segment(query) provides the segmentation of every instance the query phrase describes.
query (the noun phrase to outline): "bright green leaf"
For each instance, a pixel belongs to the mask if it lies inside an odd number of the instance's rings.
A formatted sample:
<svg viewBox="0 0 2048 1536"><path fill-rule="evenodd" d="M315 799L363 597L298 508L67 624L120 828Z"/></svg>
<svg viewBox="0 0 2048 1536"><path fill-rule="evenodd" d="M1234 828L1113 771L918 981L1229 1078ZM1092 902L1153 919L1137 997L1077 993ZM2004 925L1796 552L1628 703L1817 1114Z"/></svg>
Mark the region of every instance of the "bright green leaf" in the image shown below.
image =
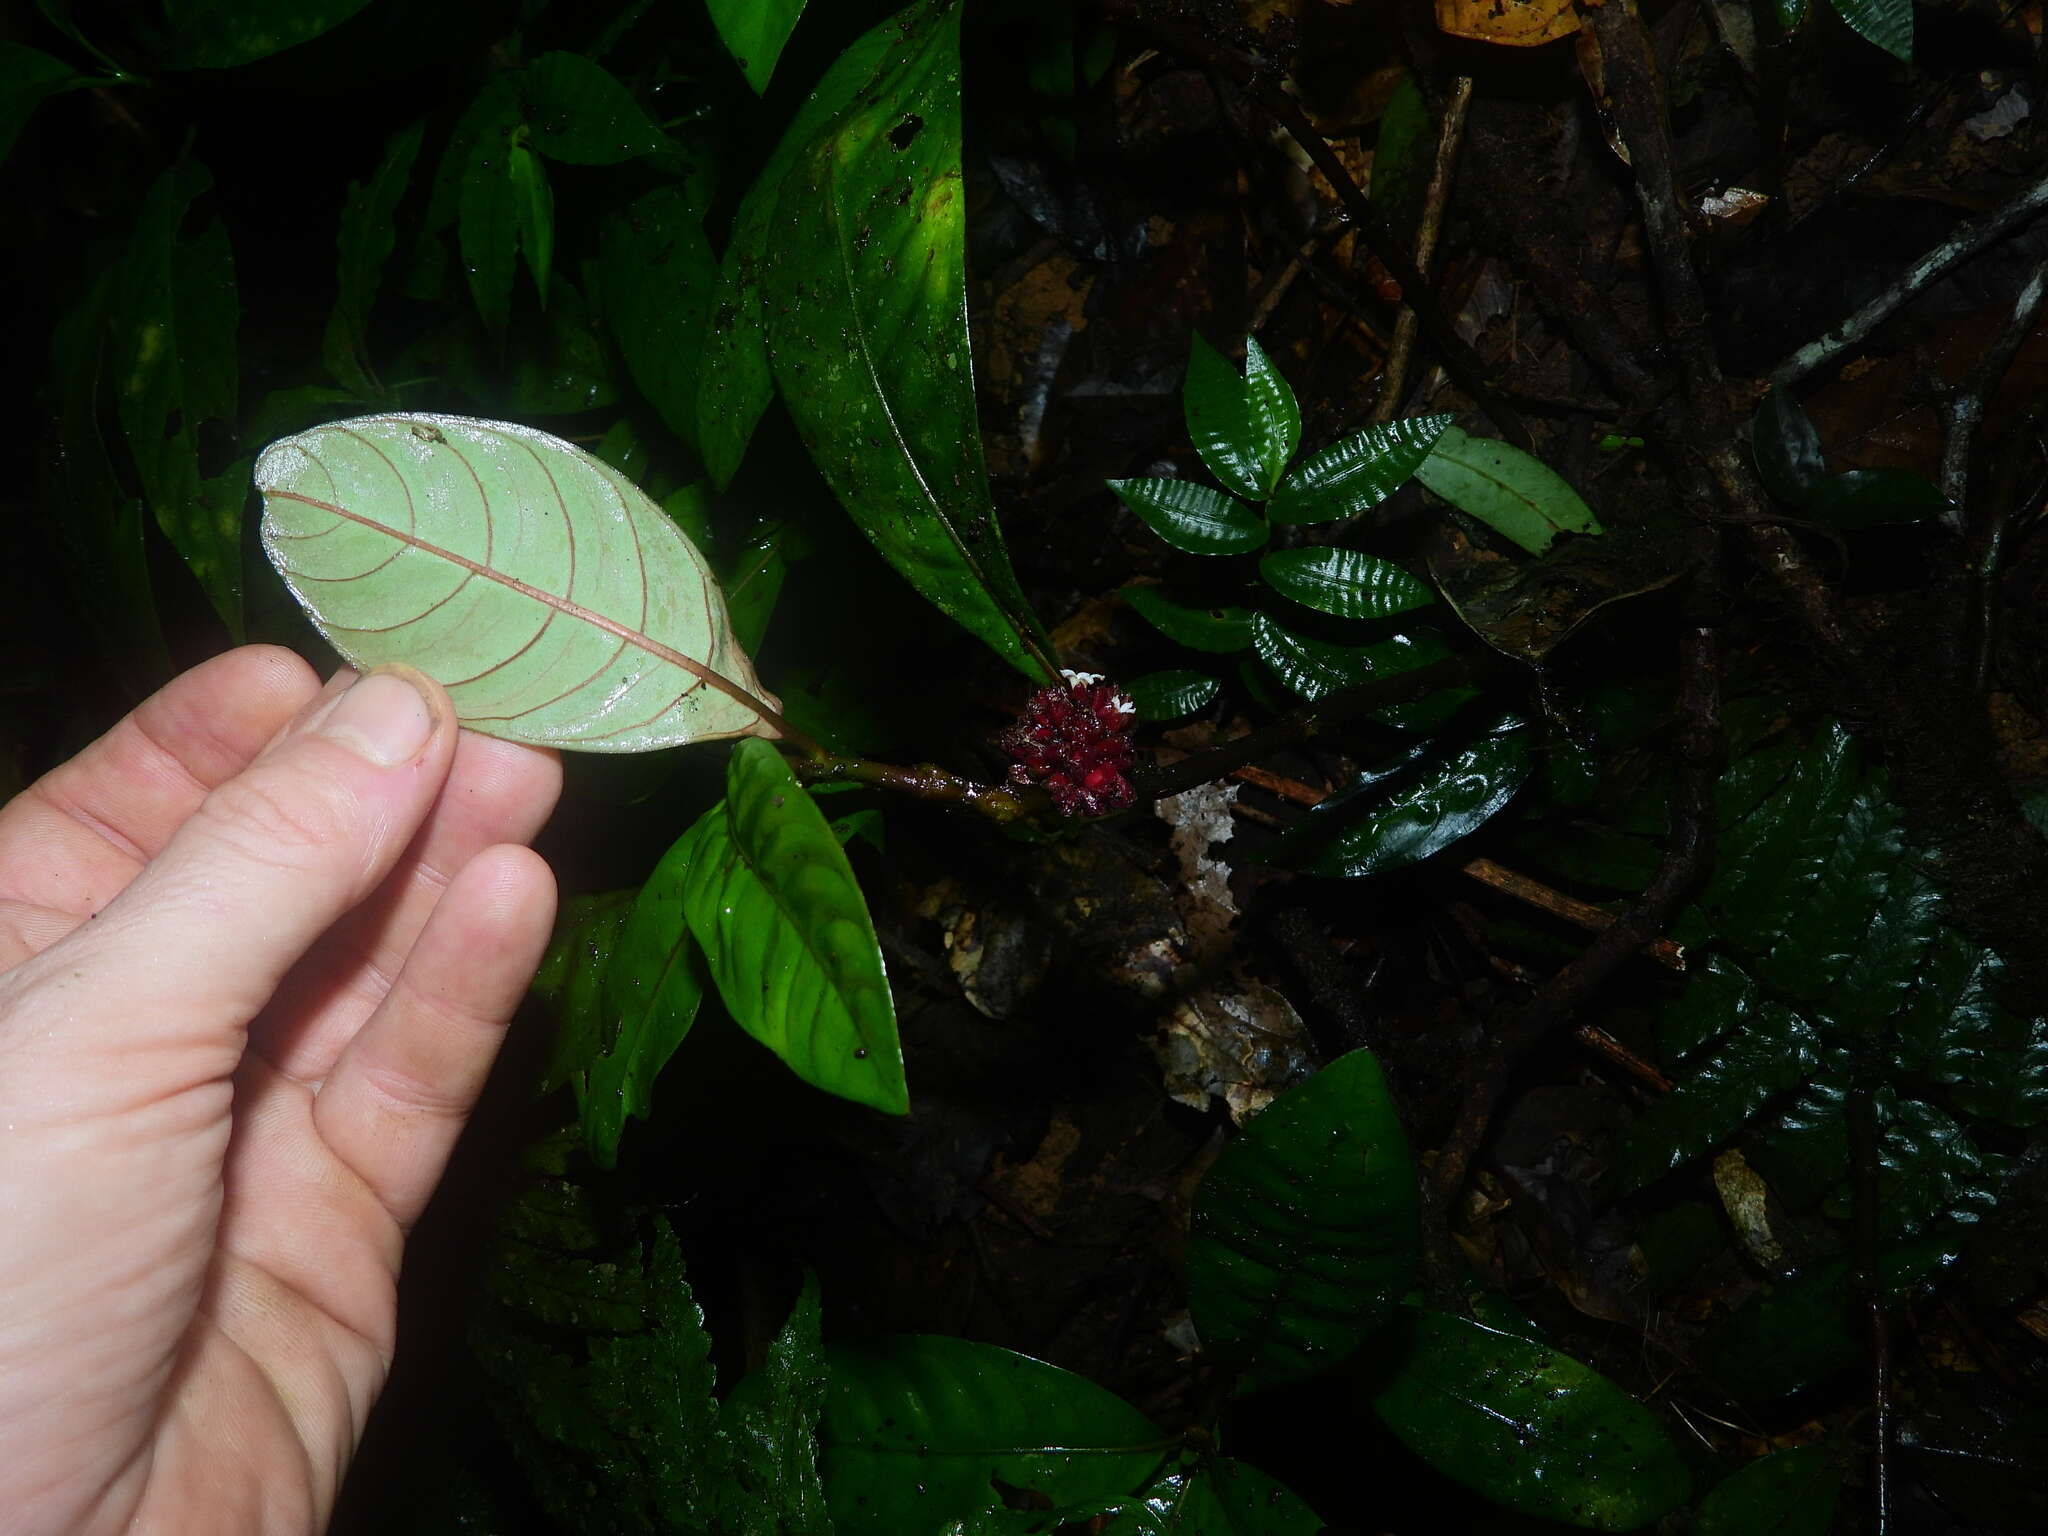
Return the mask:
<svg viewBox="0 0 2048 1536"><path fill-rule="evenodd" d="M858 93L797 154L782 182L777 229L767 244L762 288L775 380L815 463L863 533L920 594L1022 671L1041 680L1054 676L1045 637L1011 570L989 490L979 434L965 303L965 196L961 178L959 14L956 0L920 0L879 28L891 40Z"/></svg>
<svg viewBox="0 0 2048 1536"><path fill-rule="evenodd" d="M1054 1507L1135 1492L1152 1477L1171 1442L1131 1406L1086 1379L996 1346L940 1336L908 1335L869 1343L841 1344L827 1348L828 1388L819 1433L826 1496L839 1536L935 1536L949 1523L1002 1507L1002 1497L992 1480L1045 1497Z"/></svg>
<svg viewBox="0 0 2048 1536"><path fill-rule="evenodd" d="M729 759L724 814L704 817L694 831L683 904L725 1004L737 1022L805 1080L826 1091L898 1115L909 1110L893 1004L878 941L845 853L812 797L802 792L783 757L765 743L742 743Z"/></svg>
<svg viewBox="0 0 2048 1536"><path fill-rule="evenodd" d="M577 54L557 51L538 56L519 77L519 88L526 104L532 147L556 161L585 165L613 165L665 147L667 139L623 85L604 68Z"/></svg>
<svg viewBox="0 0 2048 1536"><path fill-rule="evenodd" d="M1835 10L1852 29L1902 62L1911 62L1914 36L1913 0L1830 0Z"/></svg>
<svg viewBox="0 0 2048 1536"><path fill-rule="evenodd" d="M1198 334L1194 336L1184 391L1185 412L1190 437L1211 472L1234 493L1258 501L1270 496L1300 440L1300 417L1294 395L1254 337L1246 340L1246 368L1243 376Z"/></svg>
<svg viewBox="0 0 2048 1536"><path fill-rule="evenodd" d="M1602 530L1590 510L1565 481L1532 455L1499 440L1472 438L1453 426L1445 431L1415 475L1432 492L1534 555L1544 553L1560 531L1595 535Z"/></svg>
<svg viewBox="0 0 2048 1536"><path fill-rule="evenodd" d="M1186 1262L1190 1312L1205 1352L1240 1368L1247 1391L1309 1378L1342 1363L1388 1316L1413 1279L1420 1244L1415 1174L1392 1095L1372 1053L1357 1049L1275 1099L1224 1150L1196 1190Z"/></svg>
<svg viewBox="0 0 2048 1536"><path fill-rule="evenodd" d="M1134 584L1121 589L1122 601L1168 638L1194 649L1222 654L1247 649L1253 642L1253 612L1233 606L1199 607L1176 600L1154 585Z"/></svg>
<svg viewBox="0 0 2048 1536"><path fill-rule="evenodd" d="M1694 1536L1828 1536L1834 1528L1834 1517L1841 1486L1841 1472L1832 1453L1823 1445L1807 1445L1760 1457L1716 1486L1702 1502L1693 1527Z"/></svg>
<svg viewBox="0 0 2048 1536"><path fill-rule="evenodd" d="M1571 1357L1526 1339L1447 1314L1416 1310L1405 1317L1386 1375L1373 1387L1372 1407L1401 1441L1436 1470L1510 1511L1593 1530L1630 1531L1647 1526L1685 1501L1691 1479L1676 1447L1655 1417L1614 1383Z"/></svg>
<svg viewBox="0 0 2048 1536"><path fill-rule="evenodd" d="M1305 820L1284 834L1276 851L1305 873L1343 879L1378 874L1426 859L1482 826L1512 798L1530 772L1528 732L1510 717L1456 756L1387 791L1365 797L1343 792L1312 808ZM1360 798L1369 806L1360 814Z"/></svg>
<svg viewBox="0 0 2048 1536"><path fill-rule="evenodd" d="M486 735L591 751L637 751L716 737L770 732L750 662L732 641L723 602L699 551L633 484L575 447L531 428L452 417L397 414L321 426L269 446L257 464L265 550L322 633L359 669L402 660L447 684L460 720Z"/></svg>
<svg viewBox="0 0 2048 1536"><path fill-rule="evenodd" d="M1162 721L1182 718L1207 706L1220 692L1220 681L1211 676L1188 670L1165 670L1138 677L1125 685L1125 691L1135 705L1139 718L1150 721Z"/></svg>
<svg viewBox="0 0 2048 1536"><path fill-rule="evenodd" d="M312 40L347 20L365 7L369 0L225 0L164 0L163 9L167 26L165 57L174 67L189 69L225 69L248 63Z"/></svg>
<svg viewBox="0 0 2048 1536"><path fill-rule="evenodd" d="M1826 474L1824 459L1816 428L1794 397L1782 387L1772 387L1759 404L1749 426L1752 454L1765 489L1774 497L1790 505L1801 506Z"/></svg>
<svg viewBox="0 0 2048 1536"><path fill-rule="evenodd" d="M1267 512L1274 522L1315 523L1351 516L1376 505L1409 480L1432 455L1432 449L1451 428L1452 416L1442 415L1402 419L1369 428L1326 447L1297 465L1275 492Z"/></svg>
<svg viewBox="0 0 2048 1536"><path fill-rule="evenodd" d="M1161 538L1177 549L1201 555L1225 555L1249 552L1265 544L1269 533L1264 519L1255 510L1221 491L1185 479L1154 479L1109 480L1108 487Z"/></svg>
<svg viewBox="0 0 2048 1536"><path fill-rule="evenodd" d="M1261 559L1260 571L1267 583L1282 595L1315 610L1350 619L1382 618L1434 602L1431 587L1395 564L1351 550L1319 545L1272 552Z"/></svg>
<svg viewBox="0 0 2048 1536"><path fill-rule="evenodd" d="M603 305L611 333L638 387L672 431L694 448L698 429L698 388L705 328L717 279L717 262L682 189L669 185L646 194L604 224L601 251Z"/></svg>
<svg viewBox="0 0 2048 1536"><path fill-rule="evenodd" d="M338 247L337 299L327 323L323 346L323 362L335 382L360 397L382 392L368 358L368 320L384 268L396 242L396 210L406 190L423 137L424 125L417 123L393 136L368 183L351 183L342 211ZM260 442L275 434L259 434L254 439Z"/></svg>
<svg viewBox="0 0 2048 1536"><path fill-rule="evenodd" d="M803 12L806 0L708 0L709 12L724 44L756 94L765 92L781 52Z"/></svg>

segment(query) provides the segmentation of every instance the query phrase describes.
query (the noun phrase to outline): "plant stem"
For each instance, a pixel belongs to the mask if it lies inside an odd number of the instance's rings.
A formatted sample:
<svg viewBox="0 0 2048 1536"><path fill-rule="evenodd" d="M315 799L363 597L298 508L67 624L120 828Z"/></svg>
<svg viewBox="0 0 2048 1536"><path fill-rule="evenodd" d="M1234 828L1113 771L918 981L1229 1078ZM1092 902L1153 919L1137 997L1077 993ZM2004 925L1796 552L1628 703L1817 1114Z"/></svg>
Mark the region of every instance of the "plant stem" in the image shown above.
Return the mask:
<svg viewBox="0 0 2048 1536"><path fill-rule="evenodd" d="M1430 272L1472 96L1474 83L1470 76L1455 77L1443 111L1431 176L1417 233L1415 261L1417 272L1426 278ZM1406 306L1400 312L1385 365L1381 394L1370 419L1381 424L1392 419L1404 394L1419 323L1415 309Z"/></svg>

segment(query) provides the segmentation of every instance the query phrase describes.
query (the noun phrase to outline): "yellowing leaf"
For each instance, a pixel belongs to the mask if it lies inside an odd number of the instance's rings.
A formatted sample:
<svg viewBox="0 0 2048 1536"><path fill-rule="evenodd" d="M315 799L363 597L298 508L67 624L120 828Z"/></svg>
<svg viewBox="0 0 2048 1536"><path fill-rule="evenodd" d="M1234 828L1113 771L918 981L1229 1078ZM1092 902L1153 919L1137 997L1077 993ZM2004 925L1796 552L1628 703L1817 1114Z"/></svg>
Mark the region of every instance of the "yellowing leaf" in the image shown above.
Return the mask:
<svg viewBox="0 0 2048 1536"><path fill-rule="evenodd" d="M1436 0L1436 16L1440 29L1449 35L1509 46L1532 47L1570 36L1580 30L1574 0Z"/></svg>

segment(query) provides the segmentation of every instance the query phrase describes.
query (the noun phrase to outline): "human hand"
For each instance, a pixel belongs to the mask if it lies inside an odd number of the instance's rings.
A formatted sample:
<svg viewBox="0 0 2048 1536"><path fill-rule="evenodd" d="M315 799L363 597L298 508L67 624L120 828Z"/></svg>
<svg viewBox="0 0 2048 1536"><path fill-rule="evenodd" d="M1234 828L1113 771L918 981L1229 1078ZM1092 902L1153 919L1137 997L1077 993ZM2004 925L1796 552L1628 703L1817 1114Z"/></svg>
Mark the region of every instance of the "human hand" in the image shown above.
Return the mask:
<svg viewBox="0 0 2048 1536"><path fill-rule="evenodd" d="M555 909L551 873L527 847L557 797L560 766L552 754L456 731L445 693L411 674L341 675L325 689L290 652L251 646L183 674L88 749L0 809L0 1533L312 1532L322 1528L390 1364L402 1243L434 1188L545 945Z"/></svg>

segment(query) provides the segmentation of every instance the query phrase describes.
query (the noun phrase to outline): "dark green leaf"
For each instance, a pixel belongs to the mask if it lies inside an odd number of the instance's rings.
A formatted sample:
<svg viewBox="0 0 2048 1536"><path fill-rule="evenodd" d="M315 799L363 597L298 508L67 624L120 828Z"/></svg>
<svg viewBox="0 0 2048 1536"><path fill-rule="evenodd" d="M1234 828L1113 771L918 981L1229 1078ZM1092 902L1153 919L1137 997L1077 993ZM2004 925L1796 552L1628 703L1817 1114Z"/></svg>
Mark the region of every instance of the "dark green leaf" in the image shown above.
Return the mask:
<svg viewBox="0 0 2048 1536"><path fill-rule="evenodd" d="M201 474L199 442L202 427L211 423L231 432L237 420L236 334L239 311L232 254L221 222L209 219L195 236L181 236L191 204L211 187L211 176L194 162L184 162L160 176L144 197L114 295L112 379L118 381L117 409L144 494L158 522L237 641L242 635L241 513L249 491L245 462L207 480Z"/></svg>
<svg viewBox="0 0 2048 1536"><path fill-rule="evenodd" d="M69 65L38 50L19 43L0 41L0 161L4 161L34 109L49 96L100 82L78 75Z"/></svg>
<svg viewBox="0 0 2048 1536"><path fill-rule="evenodd" d="M1567 483L1535 457L1502 441L1473 438L1454 427L1445 430L1415 474L1429 490L1532 554L1543 554L1561 531L1595 535L1602 530L1590 510Z"/></svg>
<svg viewBox="0 0 2048 1536"><path fill-rule="evenodd" d="M1119 1515L1104 1528L1102 1536L1319 1536L1326 1525L1300 1497L1256 1467L1221 1456L1204 1457L1191 1469L1176 1469L1157 1480L1139 1496L1138 1506Z"/></svg>
<svg viewBox="0 0 2048 1536"><path fill-rule="evenodd" d="M1223 492L1192 481L1176 479L1135 479L1107 481L1109 488L1161 538L1174 547L1193 554L1222 555L1245 553L1263 546L1269 536L1266 522L1255 510Z"/></svg>
<svg viewBox="0 0 2048 1536"><path fill-rule="evenodd" d="M342 23L364 8L368 0L210 0L166 0L163 7L167 26L166 60L179 69L226 69L253 61L314 39Z"/></svg>
<svg viewBox="0 0 2048 1536"><path fill-rule="evenodd" d="M476 142L459 186L459 242L468 285L487 332L494 338L502 337L508 327L521 227L518 192L512 173L513 144L508 135L488 127Z"/></svg>
<svg viewBox="0 0 2048 1536"><path fill-rule="evenodd" d="M1913 0L1831 0L1834 8L1853 30L1903 62L1911 62L1914 33Z"/></svg>
<svg viewBox="0 0 2048 1536"><path fill-rule="evenodd" d="M541 1096L571 1085L582 1100L588 1067L616 1045L617 1034L608 1021L604 998L604 979L621 932L635 902L637 892L628 890L575 896L564 901L558 913L553 937L532 983L532 991L553 1013L556 1025L551 1051L536 1089Z"/></svg>
<svg viewBox="0 0 2048 1536"><path fill-rule="evenodd" d="M1752 452L1764 488L1775 498L1791 505L1802 505L1825 476L1824 459L1816 428L1792 395L1780 386L1769 389L1753 416L1750 429Z"/></svg>
<svg viewBox="0 0 2048 1536"><path fill-rule="evenodd" d="M1224 1150L1196 1190L1186 1262L1190 1313L1205 1351L1239 1368L1247 1391L1309 1378L1342 1363L1390 1314L1397 1299L1412 1283L1420 1245L1415 1174L1394 1102L1372 1053L1359 1049L1339 1058L1265 1108Z"/></svg>
<svg viewBox="0 0 2048 1536"><path fill-rule="evenodd" d="M1136 1492L1151 1477L1171 1442L1131 1406L1081 1377L992 1345L929 1335L908 1335L870 1343L834 1345L827 1350L828 1387L819 1436L827 1501L839 1536L935 1536L948 1524L1000 1507L1002 1497L992 1480L1045 1497L1054 1506Z"/></svg>
<svg viewBox="0 0 2048 1536"><path fill-rule="evenodd" d="M1398 1438L1432 1467L1493 1502L1518 1513L1596 1530L1629 1531L1648 1525L1684 1502L1691 1480L1678 1451L1655 1417L1612 1382L1575 1359L1530 1341L1446 1314L1416 1311L1407 1316L1387 1376L1375 1389L1371 1404Z"/></svg>
<svg viewBox="0 0 2048 1536"><path fill-rule="evenodd" d="M991 498L981 449L966 320L964 257L965 201L961 182L959 15L956 0L921 0L881 27L891 41L857 94L799 150L781 186L778 229L767 245L763 286L770 351L778 386L815 463L861 530L920 593L1022 671L1042 680L1053 675L1044 635L1012 573Z"/></svg>
<svg viewBox="0 0 2048 1536"><path fill-rule="evenodd" d="M775 393L763 307L763 285L783 187L793 165L834 118L858 99L900 41L895 31L886 25L867 32L843 54L798 109L787 130L737 210L723 259L700 377L698 444L714 486L724 490L738 470L752 431Z"/></svg>
<svg viewBox="0 0 2048 1536"><path fill-rule="evenodd" d="M518 79L525 100L533 148L555 160L584 165L612 165L664 148L667 139L614 75L578 54L556 51L538 56Z"/></svg>
<svg viewBox="0 0 2048 1536"><path fill-rule="evenodd" d="M801 790L782 756L763 741L741 743L729 760L724 814L706 815L686 838L683 906L726 1005L736 1021L808 1082L844 1097L897 1115L909 1107L894 1011L878 941L846 856L813 799Z"/></svg>
<svg viewBox="0 0 2048 1536"><path fill-rule="evenodd" d="M1352 515L1376 505L1417 474L1454 419L1447 415L1405 418L1370 428L1326 447L1297 465L1274 494L1268 510L1273 521L1284 523L1318 523Z"/></svg>
<svg viewBox="0 0 2048 1536"><path fill-rule="evenodd" d="M762 1365L737 1384L720 1414L734 1449L733 1474L721 1490L725 1497L713 1526L723 1533L763 1532L763 1536L833 1536L819 1468L817 1434L825 1400L827 1375L820 1339L820 1307L816 1276L809 1272L787 1322L772 1342Z"/></svg>
<svg viewBox="0 0 2048 1536"><path fill-rule="evenodd" d="M765 92L781 52L803 12L806 0L708 0L710 14L724 44L756 94Z"/></svg>
<svg viewBox="0 0 2048 1536"><path fill-rule="evenodd" d="M670 185L648 193L604 224L601 254L603 305L611 333L636 383L666 425L686 443L696 446L698 426L698 389L705 327L717 278L717 262L682 189Z"/></svg>
<svg viewBox="0 0 2048 1536"><path fill-rule="evenodd" d="M1940 516L1951 509L1948 500L1931 481L1910 472L1892 469L1853 470L1818 481L1805 505L1812 518L1846 531L1923 521Z"/></svg>
<svg viewBox="0 0 2048 1536"><path fill-rule="evenodd" d="M1702 1502L1693 1528L1695 1536L1830 1536L1841 1485L1841 1472L1832 1453L1823 1445L1807 1445L1761 1457L1717 1485Z"/></svg>
<svg viewBox="0 0 2048 1536"><path fill-rule="evenodd" d="M1452 759L1381 796L1371 797L1362 810L1358 799L1334 797L1317 806L1279 841L1275 854L1303 872L1330 877L1357 877L1382 873L1430 857L1483 825L1510 800L1530 771L1527 731L1510 717Z"/></svg>
<svg viewBox="0 0 2048 1536"><path fill-rule="evenodd" d="M345 389L367 399L382 392L370 363L367 343L368 321L385 265L396 243L396 210L404 194L423 138L423 124L415 124L393 136L367 184L352 182L342 210L338 249L337 298L326 327L322 358L331 377ZM307 423L295 422L276 432L251 435L254 441L267 441Z"/></svg>
<svg viewBox="0 0 2048 1536"><path fill-rule="evenodd" d="M1329 547L1305 547L1274 552L1262 558L1260 570L1267 583L1283 595L1310 608L1344 618L1362 619L1385 617L1429 604L1435 597L1429 586L1395 564L1351 550Z"/></svg>
<svg viewBox="0 0 2048 1536"><path fill-rule="evenodd" d="M1849 1261L1837 1260L1818 1266L1755 1297L1742 1306L1707 1342L1706 1361L1713 1379L1742 1398L1763 1400L1808 1388L1863 1357L1865 1336L1852 1314ZM1900 1301L1959 1256L1954 1232L1924 1237L1878 1256L1879 1287L1886 1301Z"/></svg>
<svg viewBox="0 0 2048 1536"><path fill-rule="evenodd" d="M1294 395L1254 338L1246 338L1246 372L1242 375L1198 334L1194 336L1184 391L1185 412L1190 437L1211 472L1234 493L1258 501L1270 496L1300 440L1300 418Z"/></svg>
<svg viewBox="0 0 2048 1536"><path fill-rule="evenodd" d="M514 143L508 150L506 164L512 205L520 244L544 306L551 290L554 239L554 202L543 161L524 144Z"/></svg>
<svg viewBox="0 0 2048 1536"><path fill-rule="evenodd" d="M1180 719L1208 705L1220 691L1220 682L1214 677L1187 670L1166 670L1145 675L1130 681L1125 688L1141 719L1155 721Z"/></svg>
<svg viewBox="0 0 2048 1536"><path fill-rule="evenodd" d="M1234 606L1203 608L1177 601L1156 586L1135 584L1121 588L1122 601L1170 640L1204 652L1225 653L1247 649L1253 642L1253 612Z"/></svg>
<svg viewBox="0 0 2048 1536"><path fill-rule="evenodd" d="M1380 675L1378 647L1339 645L1296 634L1282 627L1263 612L1252 617L1251 636L1255 652L1288 688L1312 701Z"/></svg>
<svg viewBox="0 0 2048 1536"><path fill-rule="evenodd" d="M1787 33L1799 25L1807 14L1808 0L1773 0L1774 8L1780 25Z"/></svg>

